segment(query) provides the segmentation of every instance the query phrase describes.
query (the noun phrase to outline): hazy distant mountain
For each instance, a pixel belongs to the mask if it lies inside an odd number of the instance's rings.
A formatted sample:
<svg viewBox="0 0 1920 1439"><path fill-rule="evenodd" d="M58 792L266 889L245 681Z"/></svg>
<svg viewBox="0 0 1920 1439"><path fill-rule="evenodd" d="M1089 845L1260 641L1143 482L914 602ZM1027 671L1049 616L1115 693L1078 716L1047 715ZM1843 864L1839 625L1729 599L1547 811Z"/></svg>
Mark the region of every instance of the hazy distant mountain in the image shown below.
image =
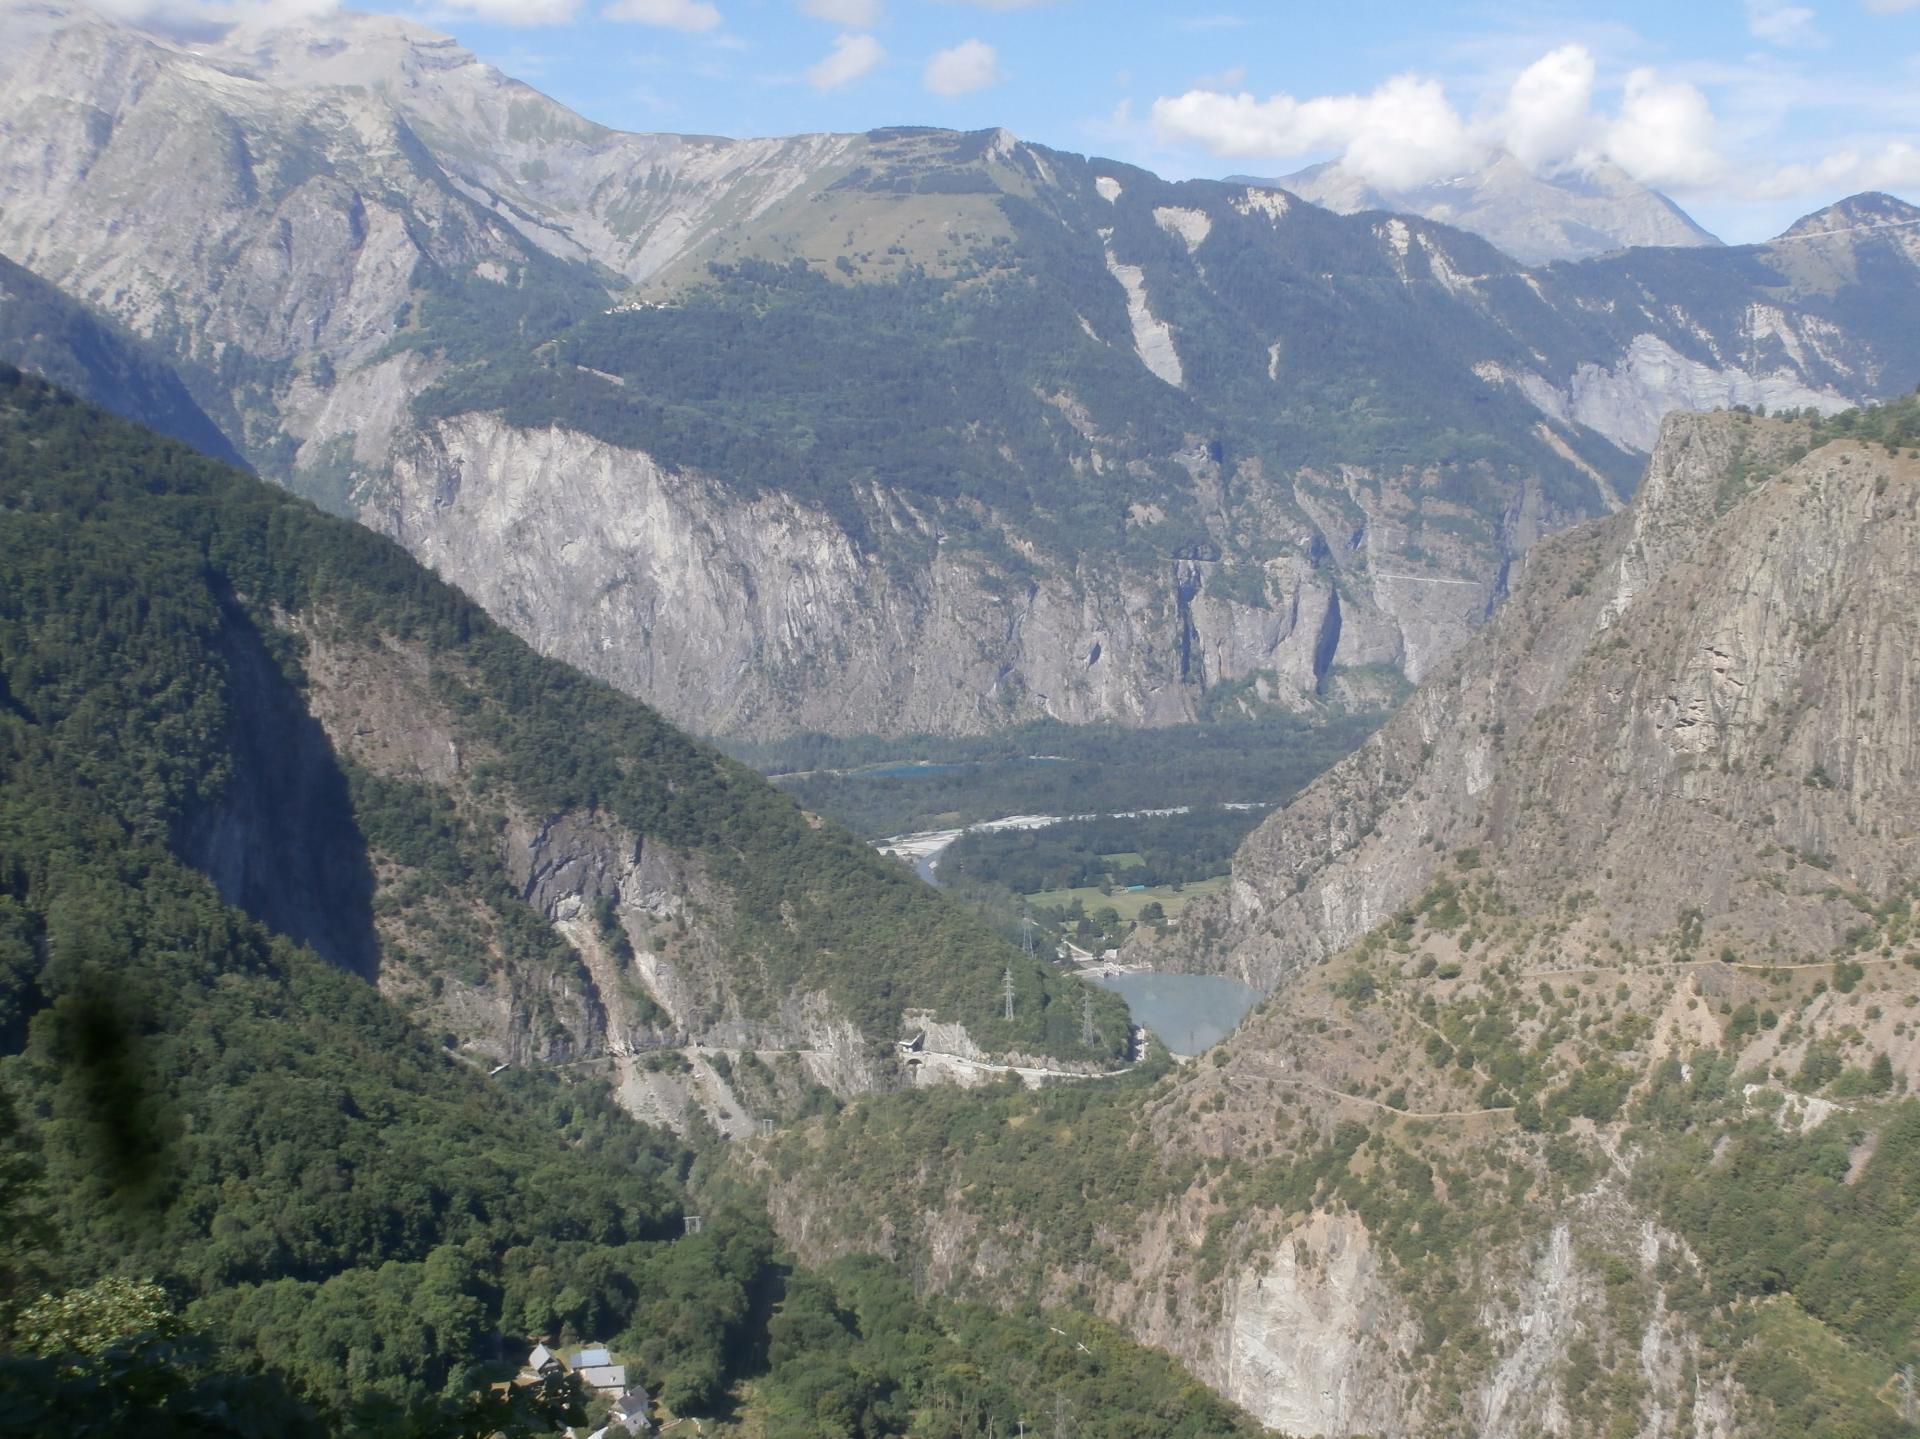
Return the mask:
<svg viewBox="0 0 1920 1439"><path fill-rule="evenodd" d="M212 457L238 464L238 455L220 428L200 409L177 374L150 346L7 258L0 256L0 358L51 380L122 415L189 444Z"/></svg>
<svg viewBox="0 0 1920 1439"><path fill-rule="evenodd" d="M1717 246L1722 242L1699 226L1670 199L1642 185L1611 163L1540 176L1503 151L1480 169L1429 185L1391 190L1377 187L1332 161L1272 180L1249 182L1274 185L1343 214L1379 210L1423 216L1479 234L1510 255L1527 263L1582 259L1633 246Z"/></svg>

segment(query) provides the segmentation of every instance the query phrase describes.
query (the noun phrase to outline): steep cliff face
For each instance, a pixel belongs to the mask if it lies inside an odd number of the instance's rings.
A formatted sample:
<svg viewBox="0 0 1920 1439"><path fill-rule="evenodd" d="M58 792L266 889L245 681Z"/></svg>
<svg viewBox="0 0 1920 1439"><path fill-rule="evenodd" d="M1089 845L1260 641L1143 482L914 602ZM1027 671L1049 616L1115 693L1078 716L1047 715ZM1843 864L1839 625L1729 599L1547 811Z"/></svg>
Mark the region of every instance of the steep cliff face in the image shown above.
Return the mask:
<svg viewBox="0 0 1920 1439"><path fill-rule="evenodd" d="M1224 1061L1132 1095L1080 1103L1057 1092L973 1114L945 1114L922 1130L896 1100L775 1145L770 1163L744 1161L769 1187L769 1207L788 1242L810 1261L879 1252L938 1292L1091 1306L1281 1433L1300 1436L1589 1435L1618 1420L1649 1436L1730 1435L1765 1427L1767 1410L1731 1376L1727 1333L1696 1302L1705 1264L1629 1176L1642 1155L1586 1128L1543 1145L1504 1109L1424 1094L1373 1099L1339 1070L1412 1073L1431 1066L1408 1041L1314 985L1235 1039ZM1061 1198L1046 1176L1018 1172L1070 1143L1096 1148L1087 1164L1137 1175L1165 1196L1141 1207L1108 1194ZM1142 1139L1112 1147L1104 1104L1118 1104ZM1355 1046L1354 1019L1388 1039L1380 1056ZM1011 1120L1012 1134L979 1137L977 1127ZM1326 1025L1300 1043L1302 1023Z"/></svg>
<svg viewBox="0 0 1920 1439"><path fill-rule="evenodd" d="M1534 551L1508 605L1482 635L1360 751L1248 837L1226 899L1194 912L1195 964L1219 964L1266 988L1344 947L1407 904L1460 847L1497 844L1510 885L1533 904L1574 889L1590 890L1617 930L1642 940L1698 908L1709 932L1782 947L1831 941L1842 912L1812 921L1756 852L1816 855L1855 888L1881 893L1905 871L1903 810L1913 801L1914 675L1906 652L1915 620L1903 596L1912 579L1913 462L1881 445L1840 438L1780 469L1807 440L1804 426L1720 415L1670 419L1631 510Z"/></svg>
<svg viewBox="0 0 1920 1439"><path fill-rule="evenodd" d="M534 810L497 780L500 755L446 701L446 664L418 644L366 642L323 616L299 627L308 744L283 746L274 793L295 789L305 752L335 788L333 815L353 813L334 758L442 812L442 850L421 852L417 834L381 824L325 876L334 890L362 880L355 904L328 912L335 928L357 914L366 926L357 958L392 999L486 1065L593 1063L606 1070L623 1101L638 1115L678 1130L703 1122L743 1137L816 1101L821 1089L843 1099L899 1085L909 1077L891 1055L891 1035L865 1033L833 994L803 987L767 999L740 944L740 899L703 856L635 830L605 810ZM260 880L257 910L291 934L314 939L277 914L269 872L288 899L313 896L324 887L297 875L325 856L314 848L327 829L309 822L297 843L279 829L302 823L297 805L274 808L275 828L243 782L195 861L220 877L222 855L243 855ZM950 1043L985 1059L962 1025L949 1023ZM459 888L443 887L448 863L466 865ZM907 1029L925 1029L930 1013L909 1014Z"/></svg>
<svg viewBox="0 0 1920 1439"><path fill-rule="evenodd" d="M1253 685L1261 701L1296 707L1327 698L1374 702L1378 692L1350 670L1370 664L1417 675L1460 643L1495 603L1497 582L1450 572L1474 567L1463 545L1431 556L1422 575L1392 570L1396 513L1417 501L1423 477L1342 472L1337 503L1316 504L1342 545L1337 556L1319 527L1296 521L1285 551L1264 561L1143 560L1049 552L1005 527L1012 564L943 543L946 506L876 491L890 534L881 553L827 510L776 492L748 499L705 477L670 471L645 454L564 429L522 430L489 415L463 415L443 421L361 496L360 513L548 653L595 673L691 725L746 735L793 729L973 732L1034 718L1167 723L1195 718L1221 685ZM1524 506L1503 541L1517 560L1540 526ZM1357 513L1365 539L1356 549L1346 528Z"/></svg>

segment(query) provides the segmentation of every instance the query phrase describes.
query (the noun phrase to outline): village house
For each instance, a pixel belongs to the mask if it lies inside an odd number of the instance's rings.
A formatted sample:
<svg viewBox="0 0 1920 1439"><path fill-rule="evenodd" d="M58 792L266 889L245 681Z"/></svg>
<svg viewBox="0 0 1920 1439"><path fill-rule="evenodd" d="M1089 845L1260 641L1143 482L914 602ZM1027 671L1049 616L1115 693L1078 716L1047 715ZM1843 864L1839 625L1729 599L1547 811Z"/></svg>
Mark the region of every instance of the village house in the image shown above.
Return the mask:
<svg viewBox="0 0 1920 1439"><path fill-rule="evenodd" d="M624 1393L616 1400L607 1424L590 1435L587 1439L617 1439L620 1431L630 1436L652 1434L653 1427L649 1412L652 1397L642 1388L637 1387Z"/></svg>
<svg viewBox="0 0 1920 1439"><path fill-rule="evenodd" d="M570 1363L572 1369L586 1386L598 1392L624 1392L627 1387L626 1366L613 1363L610 1351L603 1347L591 1347L580 1351L572 1356Z"/></svg>

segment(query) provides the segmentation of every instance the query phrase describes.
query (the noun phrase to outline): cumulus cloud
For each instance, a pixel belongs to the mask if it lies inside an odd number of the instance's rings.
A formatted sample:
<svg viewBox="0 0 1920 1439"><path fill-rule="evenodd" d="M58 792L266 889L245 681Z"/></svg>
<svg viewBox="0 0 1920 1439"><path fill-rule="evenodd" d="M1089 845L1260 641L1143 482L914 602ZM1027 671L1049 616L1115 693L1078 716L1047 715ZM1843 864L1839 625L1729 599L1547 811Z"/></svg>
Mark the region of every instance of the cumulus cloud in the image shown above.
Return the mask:
<svg viewBox="0 0 1920 1439"><path fill-rule="evenodd" d="M1686 189L1707 186L1720 176L1724 167L1715 143L1715 123L1708 101L1699 89L1683 82L1663 82L1651 68L1640 68L1627 75L1620 112L1605 132L1605 155L1643 184L1665 188Z"/></svg>
<svg viewBox="0 0 1920 1439"><path fill-rule="evenodd" d="M1403 74L1389 79L1368 95L1326 96L1303 101L1282 93L1261 101L1249 93L1230 94L1201 90L1155 101L1152 112L1154 126L1164 139L1201 144L1217 155L1240 157L1296 156L1329 149L1341 149L1344 164L1367 179L1394 188L1430 182L1475 166L1483 152L1436 80Z"/></svg>
<svg viewBox="0 0 1920 1439"><path fill-rule="evenodd" d="M938 95L951 96L974 92L1000 83L1004 77L999 67L997 54L993 47L977 39L969 39L953 47L935 53L924 68L923 83L927 90ZM1015 8L1004 4L1000 8Z"/></svg>
<svg viewBox="0 0 1920 1439"><path fill-rule="evenodd" d="M717 8L704 0L615 0L602 11L606 18L690 32L700 32L716 29L723 19ZM516 3L516 0L478 0L478 3Z"/></svg>
<svg viewBox="0 0 1920 1439"><path fill-rule="evenodd" d="M802 0L800 9L810 16L833 23L849 30L868 30L877 25L883 12L882 0Z"/></svg>
<svg viewBox="0 0 1920 1439"><path fill-rule="evenodd" d="M1569 160L1591 147L1599 124L1592 112L1596 67L1592 54L1583 46L1575 44L1557 48L1522 71L1513 84L1493 129L1498 142L1530 169L1543 170Z"/></svg>
<svg viewBox="0 0 1920 1439"><path fill-rule="evenodd" d="M1897 140L1867 153L1851 146L1835 151L1816 162L1783 167L1765 178L1754 191L1759 198L1782 199L1811 194L1830 195L1836 191L1855 192L1866 190L1920 190L1920 147Z"/></svg>
<svg viewBox="0 0 1920 1439"><path fill-rule="evenodd" d="M816 89L827 90L841 87L865 75L884 62L886 53L880 42L870 34L849 34L838 35L828 55L807 70L807 79Z"/></svg>
<svg viewBox="0 0 1920 1439"><path fill-rule="evenodd" d="M1595 108L1596 63L1584 45L1564 45L1523 69L1499 105L1469 125L1437 80L1412 73L1393 77L1368 94L1298 98L1282 93L1265 99L1204 88L1154 101L1152 121L1162 141L1200 145L1218 156L1283 160L1333 152L1358 177L1391 191L1429 183L1479 167L1495 147L1503 147L1536 173L1610 160L1647 185L1685 189L1704 187L1720 176L1724 168L1716 146L1714 117L1704 94L1689 83L1663 80L1648 68L1627 75L1616 114L1606 115Z"/></svg>

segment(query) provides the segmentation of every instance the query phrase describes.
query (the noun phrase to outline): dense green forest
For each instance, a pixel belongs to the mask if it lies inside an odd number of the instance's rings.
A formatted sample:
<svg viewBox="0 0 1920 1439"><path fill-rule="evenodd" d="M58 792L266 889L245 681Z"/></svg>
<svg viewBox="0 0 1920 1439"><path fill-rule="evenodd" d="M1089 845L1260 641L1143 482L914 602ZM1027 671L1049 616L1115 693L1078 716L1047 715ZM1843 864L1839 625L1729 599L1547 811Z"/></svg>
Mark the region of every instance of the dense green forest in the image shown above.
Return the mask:
<svg viewBox="0 0 1920 1439"><path fill-rule="evenodd" d="M474 676L465 706L502 755L500 780L565 804L650 805L654 828L712 846L747 829L818 835L776 791L628 704L531 657L386 545L3 367L0 374L0 1430L73 1434L463 1436L539 1434L587 1413L564 1388L503 1399L488 1392L533 1338L610 1342L672 1412L727 1416L789 1434L985 1436L1067 1404L1084 1435L1244 1432L1245 1421L1121 1338L1076 1320L1072 1347L1053 1342L1054 1316L923 1305L888 1274L856 1268L817 1280L791 1269L754 1197L722 1179L695 1180L696 1152L626 1116L600 1084L517 1070L490 1079L411 1024L365 981L232 905L177 852L184 826L245 766L227 652L237 615L306 608L459 647ZM926 945L979 927L834 830L818 842L855 892L911 894L901 913ZM342 801L399 845L435 817L364 776L342 776ZM457 848L424 840L423 863L458 863ZM1145 1427L1153 1415L1194 1415L1172 1431ZM267 633L280 661L297 665L297 646ZM1141 1373L1159 1376L1151 1404L1136 1389ZM705 1225L685 1233L693 1193ZM516 703L542 716L522 732Z"/></svg>
<svg viewBox="0 0 1920 1439"><path fill-rule="evenodd" d="M809 810L831 816L869 838L970 824L1017 814L1081 815L1234 803L1283 804L1367 737L1383 717L1375 714L1277 715L1143 730L1108 724L1071 726L1049 720L977 737L804 735L764 744L728 742L732 752L779 783Z"/></svg>
<svg viewBox="0 0 1920 1439"><path fill-rule="evenodd" d="M1084 1435L1092 1439L1237 1439L1265 1432L1158 1353L1142 1350L1100 1320L1025 1307L1006 1314L975 1303L915 1302L911 1287L881 1260L863 1256L840 1261L816 1275L795 1275L769 1331L769 1375L761 1383L768 1433L784 1439L836 1439L903 1434L948 1439L1027 1432Z"/></svg>
<svg viewBox="0 0 1920 1439"><path fill-rule="evenodd" d="M7 466L0 656L7 680L0 701L37 729L58 736L71 765L104 790L145 840L175 841L218 805L247 762L233 738L248 685L232 653L251 645L270 655L291 695L301 686L299 645L275 616L309 615L372 644L399 638L435 655L434 684L472 748L492 757L477 767L477 782L531 814L608 811L635 833L704 859L730 898L731 991L746 1013L767 1012L794 991L823 990L877 1042L892 1038L908 1006L964 1021L983 1044L1083 1055L1075 983L1024 957L989 927L838 827L821 825L751 771L684 735L644 706L533 652L390 544L249 477L163 443L13 373L0 461ZM360 787L381 801L340 842L393 830L392 790ZM1101 1000L1108 1034L1096 1058L1109 1058L1125 1044L1119 1003ZM1022 998L1013 1022L1001 1017L1000 974L1011 965Z"/></svg>
<svg viewBox="0 0 1920 1439"><path fill-rule="evenodd" d="M1908 1369L1920 1361L1920 1100L1908 1099L1880 1108L1855 1105L1805 1132L1783 1131L1769 1113L1751 1113L1730 1062L1709 1049L1661 1064L1634 1110L1652 1142L1635 1180L1701 1257L1706 1284L1690 1296L1698 1308L1724 1304L1725 1339L1742 1382L1773 1405L1785 1431L1831 1439L1892 1438L1916 1432L1874 1393L1874 1366L1862 1366L1848 1345L1874 1357L1881 1368ZM1822 1076L1809 1064L1795 1080L1806 1088L1872 1099L1894 1087L1890 1068L1878 1079L1868 1069Z"/></svg>
<svg viewBox="0 0 1920 1439"><path fill-rule="evenodd" d="M949 502L969 498L1043 521L1057 540L1112 549L1151 543L1127 528L1125 499L1060 487L1089 446L1058 413L1033 401L1029 387L1080 334L1068 297L1039 290L1015 273L999 273L964 287L932 279L846 286L808 269L749 262L714 270L710 283L673 302L592 315L537 349L500 351L454 374L418 401L427 416L497 409L509 423L530 428L557 422L751 491L774 487L827 508L859 535L867 525L855 492L887 474L912 474L914 493ZM1163 459L1203 417L1126 355L1094 358L1089 374L1127 419L1128 453L1153 472L1127 497L1183 510L1187 475ZM952 543L991 544L990 526L976 534L950 533ZM961 435L984 427L988 443L962 442ZM582 375L582 369L620 377L619 386Z"/></svg>

